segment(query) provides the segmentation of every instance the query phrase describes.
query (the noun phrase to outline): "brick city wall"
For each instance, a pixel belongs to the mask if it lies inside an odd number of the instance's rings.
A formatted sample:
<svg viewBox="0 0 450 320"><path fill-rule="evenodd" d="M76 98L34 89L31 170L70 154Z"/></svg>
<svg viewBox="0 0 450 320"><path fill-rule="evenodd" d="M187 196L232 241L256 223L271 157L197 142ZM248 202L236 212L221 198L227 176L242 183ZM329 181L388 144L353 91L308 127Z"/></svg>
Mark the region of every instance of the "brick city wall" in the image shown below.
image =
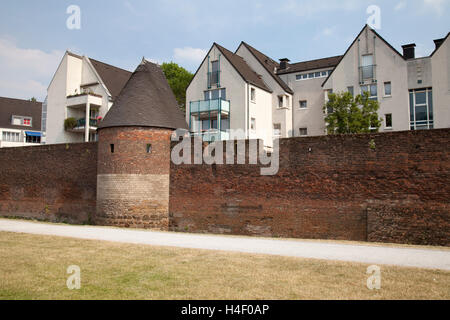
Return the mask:
<svg viewBox="0 0 450 320"><path fill-rule="evenodd" d="M280 170L276 176L260 176L260 166L250 165L171 165L170 180L170 229L174 231L320 239L332 239L450 246L450 129L443 130L399 132L365 135L333 136L281 139L280 144Z"/></svg>
<svg viewBox="0 0 450 320"><path fill-rule="evenodd" d="M0 149L0 216L28 218L56 222L64 222L78 224L90 223L90 216L95 213L96 207L97 152L97 143L83 143L81 144L68 144L12 148L6 148Z"/></svg>
<svg viewBox="0 0 450 320"><path fill-rule="evenodd" d="M131 127L127 128L106 128L99 131L98 172L98 191L97 210L94 220L96 224L126 227L133 227L168 230L169 181L170 163L170 140L171 130L154 128ZM147 153L147 145L151 145L151 152ZM114 145L114 152L111 152L111 145Z"/></svg>

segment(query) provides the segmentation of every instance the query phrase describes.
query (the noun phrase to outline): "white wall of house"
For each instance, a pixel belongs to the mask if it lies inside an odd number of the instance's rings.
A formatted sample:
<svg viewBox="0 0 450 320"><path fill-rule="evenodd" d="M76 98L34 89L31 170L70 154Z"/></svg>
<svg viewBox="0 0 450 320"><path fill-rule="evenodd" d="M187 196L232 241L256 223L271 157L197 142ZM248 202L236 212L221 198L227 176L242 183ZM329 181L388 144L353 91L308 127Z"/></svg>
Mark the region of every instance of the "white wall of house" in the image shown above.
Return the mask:
<svg viewBox="0 0 450 320"><path fill-rule="evenodd" d="M435 128L450 128L450 37L447 37L446 41L440 46L431 59L432 71L433 100Z"/></svg>
<svg viewBox="0 0 450 320"><path fill-rule="evenodd" d="M377 36L370 28L366 27L354 44L350 48L341 62L324 85L325 90L332 89L334 93L347 91L349 86L353 86L355 95L361 94L361 86L359 76L359 67L362 60L362 56L368 54L373 54L376 74L376 82L369 81L364 84L377 84L378 98L380 106L378 113L383 122L380 131L398 131L409 130L409 101L407 71L407 62L396 52ZM384 86L385 82L391 82L392 92L391 96L384 96ZM392 114L392 128L386 128L385 114Z"/></svg>
<svg viewBox="0 0 450 320"><path fill-rule="evenodd" d="M68 102L68 96L74 95L82 93L82 85L89 84L101 81L86 57L79 57L66 52L47 90L47 124L46 143L51 144L80 142L84 142L86 138L84 132L69 132L64 129L64 121L69 117L73 117L79 119L86 117L86 109L82 107L77 108L69 107L69 103L74 101ZM101 105L99 109L99 116L105 116L112 104L109 100L109 95L105 88L101 83L90 87L95 94L103 96L102 98L94 97L84 97L85 102L95 101L96 105Z"/></svg>
<svg viewBox="0 0 450 320"><path fill-rule="evenodd" d="M241 44L236 52L239 56L243 57L249 66L258 74L262 76L262 79L273 92L271 95L271 105L273 122L272 126L277 123L281 124L281 137L283 138L292 137L292 131L292 95L286 92L266 69L261 64L248 49L245 45ZM283 107L279 108L279 96L284 96L284 103Z"/></svg>
<svg viewBox="0 0 450 320"><path fill-rule="evenodd" d="M226 99L230 101L230 130L241 130L243 135L234 138L240 139L244 139L250 135L252 137L263 139L267 145L271 145L271 138L267 135L259 134L255 135L250 133L251 118L256 116L256 122L262 124L267 125L270 133L271 123L268 119L271 118L272 97L270 93L256 87L247 84L246 82L226 58L222 55L220 50L214 45L199 68L186 93L186 120L189 124L190 110L190 102L200 101L204 100L204 91L208 89L207 81L208 65L209 60L209 71L212 70L211 63L219 59L220 54L220 88L226 89ZM250 103L250 86L256 90L256 103ZM217 89L214 85L211 89Z"/></svg>

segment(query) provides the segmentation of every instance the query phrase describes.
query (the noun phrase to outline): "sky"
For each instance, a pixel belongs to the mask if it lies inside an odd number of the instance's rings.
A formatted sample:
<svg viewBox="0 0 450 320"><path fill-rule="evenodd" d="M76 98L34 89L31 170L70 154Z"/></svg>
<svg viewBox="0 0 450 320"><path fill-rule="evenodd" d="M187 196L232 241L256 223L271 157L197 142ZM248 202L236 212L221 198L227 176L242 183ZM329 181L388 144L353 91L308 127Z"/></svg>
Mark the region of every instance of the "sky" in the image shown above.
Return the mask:
<svg viewBox="0 0 450 320"><path fill-rule="evenodd" d="M242 40L276 60L287 57L293 62L315 59L343 54L373 13L366 13L369 6L378 6L380 10L380 25L377 31L400 52L402 44L417 43L417 56L428 56L434 49L433 39L444 38L450 30L450 0L280 0L276 1L250 0L205 1L201 0L39 0L1 1L0 8L0 96L27 99L34 97L41 101L45 98L47 88L66 50L133 71L143 58L160 63L174 61L194 73L214 41L234 52ZM66 12L72 4L80 8L80 28L70 29L66 26L68 21L73 23L73 11Z"/></svg>

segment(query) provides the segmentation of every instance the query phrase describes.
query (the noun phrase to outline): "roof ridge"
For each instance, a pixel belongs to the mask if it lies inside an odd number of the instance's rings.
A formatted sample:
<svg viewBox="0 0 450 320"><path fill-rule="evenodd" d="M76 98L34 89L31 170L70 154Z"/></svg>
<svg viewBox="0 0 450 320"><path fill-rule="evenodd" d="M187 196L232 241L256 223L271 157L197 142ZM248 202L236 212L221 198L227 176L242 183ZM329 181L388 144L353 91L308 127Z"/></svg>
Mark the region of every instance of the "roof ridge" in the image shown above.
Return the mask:
<svg viewBox="0 0 450 320"><path fill-rule="evenodd" d="M290 66L303 63L312 62L323 60L327 59L338 58L342 57L344 55L338 55L334 56L331 56L322 58L307 60L297 62L293 63L289 63Z"/></svg>
<svg viewBox="0 0 450 320"><path fill-rule="evenodd" d="M113 65L111 64L106 63L102 61L89 57L86 57L90 60L92 60L107 66L109 66L119 70L129 72L130 74L134 73L130 71Z"/></svg>
<svg viewBox="0 0 450 320"><path fill-rule="evenodd" d="M31 101L27 99L14 98L8 97L1 97L0 95L0 99L10 100L14 100L26 102L38 104L42 104L44 102L38 101Z"/></svg>

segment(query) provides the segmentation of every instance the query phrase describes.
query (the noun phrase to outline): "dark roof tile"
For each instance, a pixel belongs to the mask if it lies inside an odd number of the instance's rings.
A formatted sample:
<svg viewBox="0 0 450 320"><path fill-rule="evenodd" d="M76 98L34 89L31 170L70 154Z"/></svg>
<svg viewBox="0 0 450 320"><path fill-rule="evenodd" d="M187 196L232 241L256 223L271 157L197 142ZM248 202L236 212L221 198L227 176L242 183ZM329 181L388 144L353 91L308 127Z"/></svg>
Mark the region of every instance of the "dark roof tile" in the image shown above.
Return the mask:
<svg viewBox="0 0 450 320"><path fill-rule="evenodd" d="M326 58L300 62L292 64L288 64L288 69L280 70L276 73L281 74L286 74L296 72L302 72L311 70L327 68L336 67L338 63L339 63L343 56L337 56L331 57Z"/></svg>
<svg viewBox="0 0 450 320"><path fill-rule="evenodd" d="M111 94L113 99L115 100L122 90L129 79L132 73L126 70L118 68L114 66L89 58L89 59L102 80Z"/></svg>
<svg viewBox="0 0 450 320"><path fill-rule="evenodd" d="M42 104L41 102L32 102L27 100L23 100L10 98L0 97L0 128L16 129L23 130L37 131L41 131ZM31 127L12 125L11 122L13 115L20 116L27 116L32 118L32 125Z"/></svg>
<svg viewBox="0 0 450 320"><path fill-rule="evenodd" d="M187 129L187 124L182 112L179 108L175 97L161 68L157 65L147 61L143 61L129 79L124 88L107 114L102 122L100 123L99 128L103 128L123 126L133 126L154 127L176 129Z"/></svg>

